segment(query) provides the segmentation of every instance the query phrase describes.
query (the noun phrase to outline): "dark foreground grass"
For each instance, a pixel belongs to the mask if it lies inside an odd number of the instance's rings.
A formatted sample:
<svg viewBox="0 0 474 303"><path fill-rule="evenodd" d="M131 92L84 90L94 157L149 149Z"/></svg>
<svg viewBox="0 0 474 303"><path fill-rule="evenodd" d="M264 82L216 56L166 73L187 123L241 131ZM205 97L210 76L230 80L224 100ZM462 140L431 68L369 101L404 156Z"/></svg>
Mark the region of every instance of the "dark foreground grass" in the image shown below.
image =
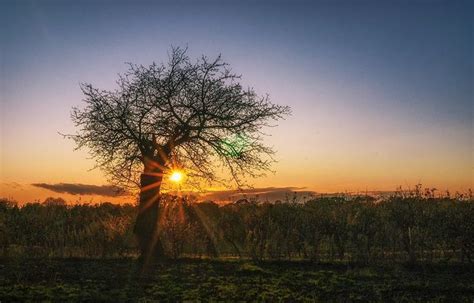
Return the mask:
<svg viewBox="0 0 474 303"><path fill-rule="evenodd" d="M93 260L85 259L5 259L0 261L0 302L19 301L53 301L58 302L75 301L104 302L213 301L312 302L365 302L369 301L388 302L474 302L474 266L448 264L386 267L358 267L334 264L316 264L298 262L258 263L231 261L182 260L160 265L151 266L147 274L139 276L137 261L130 259Z"/></svg>

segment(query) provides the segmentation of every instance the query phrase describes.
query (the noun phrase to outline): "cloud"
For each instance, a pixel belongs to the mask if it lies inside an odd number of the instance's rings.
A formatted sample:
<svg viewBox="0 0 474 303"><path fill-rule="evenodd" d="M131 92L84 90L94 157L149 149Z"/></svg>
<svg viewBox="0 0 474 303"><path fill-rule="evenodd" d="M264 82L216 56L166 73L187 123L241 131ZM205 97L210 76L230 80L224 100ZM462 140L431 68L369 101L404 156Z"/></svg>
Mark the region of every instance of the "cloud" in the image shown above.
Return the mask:
<svg viewBox="0 0 474 303"><path fill-rule="evenodd" d="M64 183L53 184L41 183L34 183L33 186L42 188L58 193L65 193L75 195L96 195L113 197L125 195L127 193L121 188L116 186L108 185L97 186L97 185L80 184Z"/></svg>
<svg viewBox="0 0 474 303"><path fill-rule="evenodd" d="M306 188L290 187L267 187L265 188L257 188L238 190L230 190L214 191L202 194L201 197L207 200L216 201L234 202L240 199L256 199L260 201L268 201L273 202L277 200L286 201L291 201L294 199L297 201L306 200L315 196L317 193L313 191L303 190Z"/></svg>

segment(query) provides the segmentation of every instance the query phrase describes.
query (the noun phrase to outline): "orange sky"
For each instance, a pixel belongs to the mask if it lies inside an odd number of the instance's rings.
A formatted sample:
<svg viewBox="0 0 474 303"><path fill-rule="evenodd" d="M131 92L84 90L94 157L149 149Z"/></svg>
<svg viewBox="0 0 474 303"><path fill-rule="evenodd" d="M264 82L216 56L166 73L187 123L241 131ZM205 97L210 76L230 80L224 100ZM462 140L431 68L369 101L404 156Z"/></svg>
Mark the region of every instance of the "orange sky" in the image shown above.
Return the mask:
<svg viewBox="0 0 474 303"><path fill-rule="evenodd" d="M310 143L311 135L301 133L288 137L274 135L268 138L268 143L276 147L278 163L274 165L275 174L270 173L267 177L256 179L251 182L255 187L297 187L319 192L333 192L379 190L393 190L400 185L406 188L421 183L426 186L435 187L440 190L465 191L472 186L472 168L467 165L470 161L470 155L460 151L456 152L448 147L432 150L428 141L421 144L415 144L420 138L415 137L407 142L385 142L381 141L371 144L362 138L349 138L340 134L337 141L330 135L318 134ZM134 202L132 197L83 196L57 193L30 185L34 183L72 183L101 185L107 184L106 179L100 170L90 170L94 164L85 151L73 151L73 143L55 134L46 145L39 140L31 142L35 153L31 154L26 144L16 152L2 147L2 165L0 189L0 196L11 198L21 202L43 200L47 197L62 197L69 202ZM280 124L279 128L291 127L291 119ZM439 160L450 159L448 163Z"/></svg>

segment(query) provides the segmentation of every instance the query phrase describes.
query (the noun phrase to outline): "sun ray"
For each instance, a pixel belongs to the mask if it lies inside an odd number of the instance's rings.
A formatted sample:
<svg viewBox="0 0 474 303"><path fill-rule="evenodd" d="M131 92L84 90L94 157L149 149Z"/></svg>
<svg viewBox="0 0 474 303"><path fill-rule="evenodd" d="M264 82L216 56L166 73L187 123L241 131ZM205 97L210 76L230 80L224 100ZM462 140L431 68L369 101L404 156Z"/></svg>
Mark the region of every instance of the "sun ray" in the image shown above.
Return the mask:
<svg viewBox="0 0 474 303"><path fill-rule="evenodd" d="M157 181L157 182L147 185L141 188L141 191L144 192L155 188L161 186L162 182L161 181Z"/></svg>
<svg viewBox="0 0 474 303"><path fill-rule="evenodd" d="M158 192L147 200L142 207L141 206L140 212L142 212L148 208L158 199L161 194Z"/></svg>
<svg viewBox="0 0 474 303"><path fill-rule="evenodd" d="M200 210L198 205L194 204L193 203L192 207L199 220L200 220L207 234L211 240L217 252L218 252L218 247L217 242L218 244L214 231L218 230L217 229L216 225L212 222L210 218L201 210Z"/></svg>
<svg viewBox="0 0 474 303"><path fill-rule="evenodd" d="M150 262L153 258L152 253L155 249L156 245L157 245L161 235L163 223L169 211L169 203L163 203L161 208L159 211L159 215L156 221L151 239L151 242L146 253L145 253L143 266L142 271L143 272L147 269L150 263Z"/></svg>

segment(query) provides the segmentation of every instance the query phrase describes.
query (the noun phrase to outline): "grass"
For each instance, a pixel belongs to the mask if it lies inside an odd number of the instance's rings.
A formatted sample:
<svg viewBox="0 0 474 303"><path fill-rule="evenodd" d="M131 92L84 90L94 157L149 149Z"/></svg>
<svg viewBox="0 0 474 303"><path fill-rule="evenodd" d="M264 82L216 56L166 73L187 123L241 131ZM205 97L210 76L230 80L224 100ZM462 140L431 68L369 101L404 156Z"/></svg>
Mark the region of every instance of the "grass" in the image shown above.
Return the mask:
<svg viewBox="0 0 474 303"><path fill-rule="evenodd" d="M314 264L306 262L273 262L257 263L237 261L183 260L151 266L146 274L140 276L137 261L132 259L2 259L0 263L0 302L21 301L49 301L58 302L73 301L116 302L132 301L137 302L215 301L307 302L474 302L474 266L465 266L453 264L421 265L414 267L397 266L365 267L353 267L342 264Z"/></svg>

